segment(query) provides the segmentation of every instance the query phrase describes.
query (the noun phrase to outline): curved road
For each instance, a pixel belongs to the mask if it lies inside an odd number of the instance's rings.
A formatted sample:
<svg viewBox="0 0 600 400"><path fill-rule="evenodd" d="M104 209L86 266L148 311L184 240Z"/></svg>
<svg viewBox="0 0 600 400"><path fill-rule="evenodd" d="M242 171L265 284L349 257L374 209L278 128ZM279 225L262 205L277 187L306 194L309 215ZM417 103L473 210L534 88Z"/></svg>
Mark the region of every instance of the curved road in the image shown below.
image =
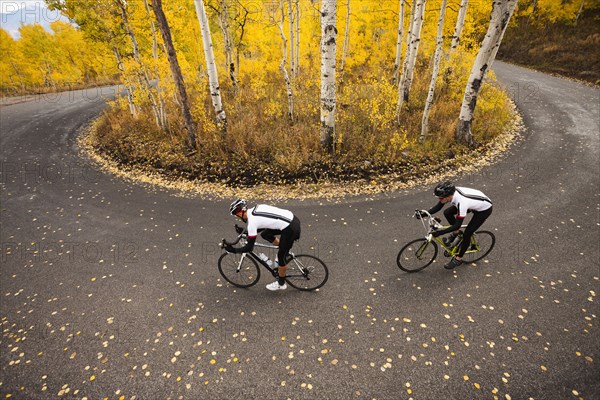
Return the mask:
<svg viewBox="0 0 600 400"><path fill-rule="evenodd" d="M580 84L497 62L495 72L514 97L527 125L525 136L502 161L479 172L458 177L457 183L482 189L495 201L495 212L486 225L497 234L497 247L484 262L447 272L439 261L419 274L405 274L394 265L399 246L422 234L420 225L411 216L411 210L434 205L429 187L372 198L354 198L335 203L312 201L286 203L304 223L300 249L321 256L331 268L330 282L318 293L267 292L264 274L258 286L243 291L224 284L215 265L220 252L215 245L222 237L233 237L232 220L227 217L227 201L188 199L101 173L79 156L75 141L78 130L102 110L109 88L66 93L56 98L40 98L0 108L2 261L0 272L0 397L19 399L220 399L255 398L278 399L596 399L600 397L600 351L598 329L600 170L600 91Z"/></svg>

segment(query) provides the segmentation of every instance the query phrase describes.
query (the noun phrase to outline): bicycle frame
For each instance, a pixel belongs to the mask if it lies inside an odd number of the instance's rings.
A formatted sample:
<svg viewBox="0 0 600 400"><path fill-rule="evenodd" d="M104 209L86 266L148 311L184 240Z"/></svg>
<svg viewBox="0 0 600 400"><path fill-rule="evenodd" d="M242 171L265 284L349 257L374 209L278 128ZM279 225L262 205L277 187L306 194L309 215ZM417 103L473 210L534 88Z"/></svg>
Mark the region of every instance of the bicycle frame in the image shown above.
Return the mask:
<svg viewBox="0 0 600 400"><path fill-rule="evenodd" d="M276 269L271 267L264 261L253 251L246 253L242 253L238 265L238 272L241 268L242 264L245 257L250 257L253 259L269 271L276 279L278 276ZM260 247L268 249L278 249L278 246L261 243L255 243L253 247ZM247 235L245 233L241 233L233 244L236 244L243 240L245 241L247 239ZM289 254L294 260L295 256L294 253L290 251Z"/></svg>
<svg viewBox="0 0 600 400"><path fill-rule="evenodd" d="M444 249L445 249L450 256L454 256L458 254L460 250L459 246L455 246L451 248L446 245L440 237L434 237L432 233L437 230L445 229L451 227L448 225L442 225L440 220L431 215L427 210L416 210L427 216L421 218L421 222L424 228L427 232L426 239L428 244L429 243L434 240ZM476 240L475 233L471 237L471 244L466 253L479 252L479 246ZM423 246L422 250L417 251L417 255L420 256L419 251L421 252L425 250L426 246ZM467 224L462 224L461 228L466 228ZM424 222L426 218L428 222Z"/></svg>

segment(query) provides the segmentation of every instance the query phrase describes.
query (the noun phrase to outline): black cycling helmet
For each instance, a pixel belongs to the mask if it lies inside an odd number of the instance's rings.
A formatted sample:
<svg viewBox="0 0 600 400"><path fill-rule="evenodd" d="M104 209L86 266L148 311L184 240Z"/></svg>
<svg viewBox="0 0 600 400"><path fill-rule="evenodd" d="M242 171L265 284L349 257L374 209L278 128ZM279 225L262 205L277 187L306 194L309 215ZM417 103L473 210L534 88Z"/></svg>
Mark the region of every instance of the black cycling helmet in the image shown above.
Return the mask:
<svg viewBox="0 0 600 400"><path fill-rule="evenodd" d="M247 204L246 200L242 199L237 199L232 203L231 204L229 209L231 215L234 215L241 210L245 210L247 206Z"/></svg>
<svg viewBox="0 0 600 400"><path fill-rule="evenodd" d="M453 194L454 194L456 189L453 183L449 181L445 181L445 182L440 183L435 187L434 192L434 196L438 197L439 198L444 198Z"/></svg>

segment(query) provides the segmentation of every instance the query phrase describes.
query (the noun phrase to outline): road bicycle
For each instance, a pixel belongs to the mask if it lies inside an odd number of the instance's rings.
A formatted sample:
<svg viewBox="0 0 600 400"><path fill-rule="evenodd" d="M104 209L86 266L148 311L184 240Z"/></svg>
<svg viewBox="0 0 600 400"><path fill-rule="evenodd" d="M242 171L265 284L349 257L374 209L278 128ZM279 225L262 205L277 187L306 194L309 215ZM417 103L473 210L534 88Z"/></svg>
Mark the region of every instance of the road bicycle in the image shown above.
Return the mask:
<svg viewBox="0 0 600 400"><path fill-rule="evenodd" d="M247 253L235 254L226 252L221 255L218 261L218 268L220 273L226 281L237 287L246 288L253 286L259 281L261 272L259 266L263 267L271 273L274 278L278 277L276 262L272 266L258 254L253 251ZM297 255L290 252L287 259L287 266L286 281L290 286L303 291L312 291L320 288L327 282L329 274L328 269L324 262L315 256L304 254ZM227 245L233 246L241 242L243 246L247 240L247 232L236 226L236 230L239 234L236 240L230 243L223 239L221 244L222 249ZM278 250L277 246L257 242L254 246L271 250Z"/></svg>
<svg viewBox="0 0 600 400"><path fill-rule="evenodd" d="M439 237L434 237L432 232L450 227L441 224L441 220L433 216L425 210L415 210L421 213L421 221L427 233L426 237L413 240L404 246L399 252L396 260L399 268L407 272L415 272L420 271L432 264L438 253L438 245L444 248L444 257L453 257L459 253L462 241L458 239L457 243L447 244ZM469 247L461 259L466 263L472 263L482 259L490 253L495 244L495 237L493 233L488 231L477 231L471 237ZM468 225L462 225L461 228L465 229Z"/></svg>

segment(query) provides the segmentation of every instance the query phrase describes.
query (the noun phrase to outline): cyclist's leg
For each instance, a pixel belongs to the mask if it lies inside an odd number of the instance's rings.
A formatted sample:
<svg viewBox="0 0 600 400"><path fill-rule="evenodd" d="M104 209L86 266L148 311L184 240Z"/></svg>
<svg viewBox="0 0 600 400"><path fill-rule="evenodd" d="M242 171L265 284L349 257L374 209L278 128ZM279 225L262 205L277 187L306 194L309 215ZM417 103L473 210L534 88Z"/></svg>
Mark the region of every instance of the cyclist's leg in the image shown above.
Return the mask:
<svg viewBox="0 0 600 400"><path fill-rule="evenodd" d="M281 230L268 229L264 229L261 233L261 237L265 240L277 246L279 245L279 241L276 235L280 235L281 234Z"/></svg>
<svg viewBox="0 0 600 400"><path fill-rule="evenodd" d="M454 224L456 220L456 216L458 212L458 211L457 207L452 205L453 206L451 206L444 210L444 215L450 225Z"/></svg>
<svg viewBox="0 0 600 400"><path fill-rule="evenodd" d="M471 237L475 231L481 227L486 220L492 213L492 206L487 210L473 213L473 217L467 226L463 234L463 237L461 247L457 256L460 260L467 250L470 245L470 241Z"/></svg>
<svg viewBox="0 0 600 400"><path fill-rule="evenodd" d="M458 210L456 206L451 206L444 210L444 215L450 225L454 225L456 221L456 215L458 214ZM452 232L455 238L458 235L459 231L454 231L456 232Z"/></svg>
<svg viewBox="0 0 600 400"><path fill-rule="evenodd" d="M300 238L301 229L300 225L300 221L295 216L293 220L289 226L282 231L280 238L279 248L278 253L279 269L278 269L280 280L280 285L282 280L284 281L287 271L287 259L289 252L293 246L293 243Z"/></svg>

